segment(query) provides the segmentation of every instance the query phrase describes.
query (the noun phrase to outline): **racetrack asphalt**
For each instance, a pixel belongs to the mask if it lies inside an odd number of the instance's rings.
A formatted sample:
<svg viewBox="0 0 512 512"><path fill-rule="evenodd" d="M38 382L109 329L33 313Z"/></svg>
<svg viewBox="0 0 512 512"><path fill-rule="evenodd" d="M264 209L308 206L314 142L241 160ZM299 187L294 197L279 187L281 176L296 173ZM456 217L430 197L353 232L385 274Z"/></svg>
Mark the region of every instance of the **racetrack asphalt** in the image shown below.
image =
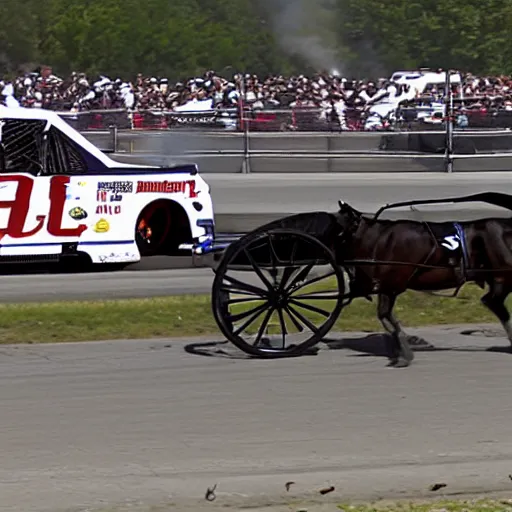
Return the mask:
<svg viewBox="0 0 512 512"><path fill-rule="evenodd" d="M44 274L30 275L0 276L0 303L21 302L43 302L67 300L99 300L120 299L154 297L189 294L210 293L214 275L213 271L209 268L193 268L189 269L128 271L75 274Z"/></svg>
<svg viewBox="0 0 512 512"><path fill-rule="evenodd" d="M510 383L512 355L502 349L509 346L500 329L469 336L460 334L466 327L410 330L434 342L439 351L419 353L410 369L387 369L380 336L360 333L328 345L315 356L269 361L247 359L230 346L208 346L207 340L161 340L30 346L2 346L0 352L0 511L47 512L101 509L111 511L110 505L175 503L169 510L241 510L243 505L261 506L276 503L297 503L300 498L337 503L351 499L362 499L431 496L428 486L441 482L447 486L437 493L454 494L511 490L512 457ZM204 501L206 489L216 484L216 502ZM322 497L317 490L332 485L336 489ZM285 482L295 482L287 493Z"/></svg>
<svg viewBox="0 0 512 512"><path fill-rule="evenodd" d="M386 203L419 199L431 199L455 197L490 191L512 193L512 174L508 172L458 173L396 173L392 174L316 173L309 174L205 174L204 179L210 184L218 230L222 232L232 232L249 231L265 222L288 214L318 210L337 211L339 199L366 213L373 213ZM481 203L467 203L469 204L416 206L414 212L409 208L389 212L382 216L427 220L469 220L495 214L510 216L506 210L487 206Z"/></svg>
<svg viewBox="0 0 512 512"><path fill-rule="evenodd" d="M251 230L265 222L292 213L317 210L336 211L338 199L343 199L364 212L374 212L383 204L389 202L466 195L485 191L512 192L512 173L481 172L475 173L433 174L429 173L363 174L249 174L205 174L205 179L211 186L218 232L241 232ZM0 302L84 298L93 299L141 297L186 293L209 293L213 274L209 269L169 270L177 266L191 266L181 258L178 263L172 258L156 258L132 266L124 272L76 275L32 275L28 277L0 276ZM420 211L401 211L398 215L410 218L428 218L434 220L461 220L496 214L511 215L503 209L489 209L476 202L468 205L448 207L440 205L416 208Z"/></svg>

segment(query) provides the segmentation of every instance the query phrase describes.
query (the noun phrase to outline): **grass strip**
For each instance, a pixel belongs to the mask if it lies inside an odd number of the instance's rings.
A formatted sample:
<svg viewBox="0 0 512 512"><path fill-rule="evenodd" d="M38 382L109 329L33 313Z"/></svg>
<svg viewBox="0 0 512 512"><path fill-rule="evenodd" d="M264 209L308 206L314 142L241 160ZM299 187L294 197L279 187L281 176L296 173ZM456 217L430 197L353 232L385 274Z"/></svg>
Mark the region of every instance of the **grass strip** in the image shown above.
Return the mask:
<svg viewBox="0 0 512 512"><path fill-rule="evenodd" d="M211 313L210 297L206 295L157 298L99 301L73 301L46 303L0 304L0 343L34 343L87 341L208 335L221 336ZM480 304L479 299L485 292L474 285L467 285L461 292L458 298L435 297L427 294L408 292L400 296L394 311L405 327L416 327L430 325L497 322L496 318ZM376 304L358 298L343 311L334 330L343 331L382 331L376 316Z"/></svg>
<svg viewBox="0 0 512 512"><path fill-rule="evenodd" d="M501 500L485 499L474 499L472 500L441 500L433 502L406 502L390 504L391 503L376 503L369 505L338 505L338 511L349 512L485 512L512 511L512 500L506 499Z"/></svg>

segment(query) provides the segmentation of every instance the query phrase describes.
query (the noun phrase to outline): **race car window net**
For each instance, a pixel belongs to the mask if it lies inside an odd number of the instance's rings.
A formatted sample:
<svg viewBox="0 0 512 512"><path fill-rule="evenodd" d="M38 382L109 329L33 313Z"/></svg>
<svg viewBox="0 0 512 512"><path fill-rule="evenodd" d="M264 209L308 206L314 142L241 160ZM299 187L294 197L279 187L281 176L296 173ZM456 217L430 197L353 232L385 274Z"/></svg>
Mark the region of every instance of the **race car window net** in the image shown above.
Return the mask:
<svg viewBox="0 0 512 512"><path fill-rule="evenodd" d="M45 136L44 130L47 122L43 120L23 120L9 119L4 121L2 129L3 163L1 156L2 151L0 149L0 171L5 172L23 172L35 175L74 174L85 174L87 170L87 165L77 146L68 137L52 126Z"/></svg>
<svg viewBox="0 0 512 512"><path fill-rule="evenodd" d="M24 120L8 119L3 121L2 134L3 158L3 172L22 172L36 174L42 171L43 167L42 153L43 139L43 131L47 122L40 120Z"/></svg>
<svg viewBox="0 0 512 512"><path fill-rule="evenodd" d="M4 172L5 170L5 159L4 148L2 143L0 140L0 172Z"/></svg>
<svg viewBox="0 0 512 512"><path fill-rule="evenodd" d="M46 174L86 174L88 169L87 164L76 144L64 134L52 126L49 130L47 152L47 165L45 171Z"/></svg>

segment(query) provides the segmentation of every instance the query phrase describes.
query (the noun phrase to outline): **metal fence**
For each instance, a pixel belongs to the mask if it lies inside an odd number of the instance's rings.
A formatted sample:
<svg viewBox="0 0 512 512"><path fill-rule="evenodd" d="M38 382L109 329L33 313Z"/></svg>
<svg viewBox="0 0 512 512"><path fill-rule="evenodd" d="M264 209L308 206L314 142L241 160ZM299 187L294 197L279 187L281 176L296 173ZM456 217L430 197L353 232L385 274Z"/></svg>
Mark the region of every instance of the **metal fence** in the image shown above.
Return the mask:
<svg viewBox="0 0 512 512"><path fill-rule="evenodd" d="M367 109L347 108L341 121L338 117L322 109L301 107L286 109L254 110L224 109L196 112L184 112L145 110L131 112L124 109L88 111L76 113L59 112L59 115L75 128L81 131L109 129L114 126L118 129L142 131L161 130L194 130L252 132L333 132L388 131L438 131L446 128L446 106L431 105L424 101L416 105L401 106L384 116ZM512 111L501 108L482 107L469 109L453 104L454 130L483 129L512 129Z"/></svg>
<svg viewBox="0 0 512 512"><path fill-rule="evenodd" d="M430 105L426 99L399 108L383 119L379 129L367 129L369 112L347 108L344 124L318 109L303 108L263 110L238 109L197 112L145 111L129 112L124 110L84 112L78 114L58 113L102 149L116 152L131 161L141 158L164 164L169 161L195 161L206 172L412 172L495 171L512 170L512 111L486 104L472 109L465 108L459 98L448 95L444 104ZM159 137L151 137L153 131L158 131Z"/></svg>

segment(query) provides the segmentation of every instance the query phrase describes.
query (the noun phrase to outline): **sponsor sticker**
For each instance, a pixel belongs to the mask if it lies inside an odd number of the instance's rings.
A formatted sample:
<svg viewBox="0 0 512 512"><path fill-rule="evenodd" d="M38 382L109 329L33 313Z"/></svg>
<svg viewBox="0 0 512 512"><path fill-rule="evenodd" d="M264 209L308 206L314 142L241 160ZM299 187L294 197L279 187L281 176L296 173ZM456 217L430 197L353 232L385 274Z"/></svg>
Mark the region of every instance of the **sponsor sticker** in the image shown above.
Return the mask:
<svg viewBox="0 0 512 512"><path fill-rule="evenodd" d="M76 220L82 220L88 217L87 213L83 208L79 207L75 207L68 211L70 217Z"/></svg>
<svg viewBox="0 0 512 512"><path fill-rule="evenodd" d="M103 203L107 202L107 199L108 195L107 191L97 191L97 202ZM122 201L122 197L124 197L120 194L111 194L109 198L109 202L118 202Z"/></svg>
<svg viewBox="0 0 512 512"><path fill-rule="evenodd" d="M117 194L128 193L133 193L133 182L127 181L113 181L111 182L98 182L98 191L112 192Z"/></svg>
<svg viewBox="0 0 512 512"><path fill-rule="evenodd" d="M188 194L189 198L195 198L198 194L195 189L196 183L194 180L173 182L165 180L166 181L138 181L136 193L181 193L186 194L188 188Z"/></svg>
<svg viewBox="0 0 512 512"><path fill-rule="evenodd" d="M117 205L113 206L108 204L101 204L103 205L98 205L96 208L96 214L101 215L117 215L121 213L121 205Z"/></svg>
<svg viewBox="0 0 512 512"><path fill-rule="evenodd" d="M110 227L110 226L107 220L103 218L101 218L96 224L93 229L96 233L105 233L109 231Z"/></svg>

